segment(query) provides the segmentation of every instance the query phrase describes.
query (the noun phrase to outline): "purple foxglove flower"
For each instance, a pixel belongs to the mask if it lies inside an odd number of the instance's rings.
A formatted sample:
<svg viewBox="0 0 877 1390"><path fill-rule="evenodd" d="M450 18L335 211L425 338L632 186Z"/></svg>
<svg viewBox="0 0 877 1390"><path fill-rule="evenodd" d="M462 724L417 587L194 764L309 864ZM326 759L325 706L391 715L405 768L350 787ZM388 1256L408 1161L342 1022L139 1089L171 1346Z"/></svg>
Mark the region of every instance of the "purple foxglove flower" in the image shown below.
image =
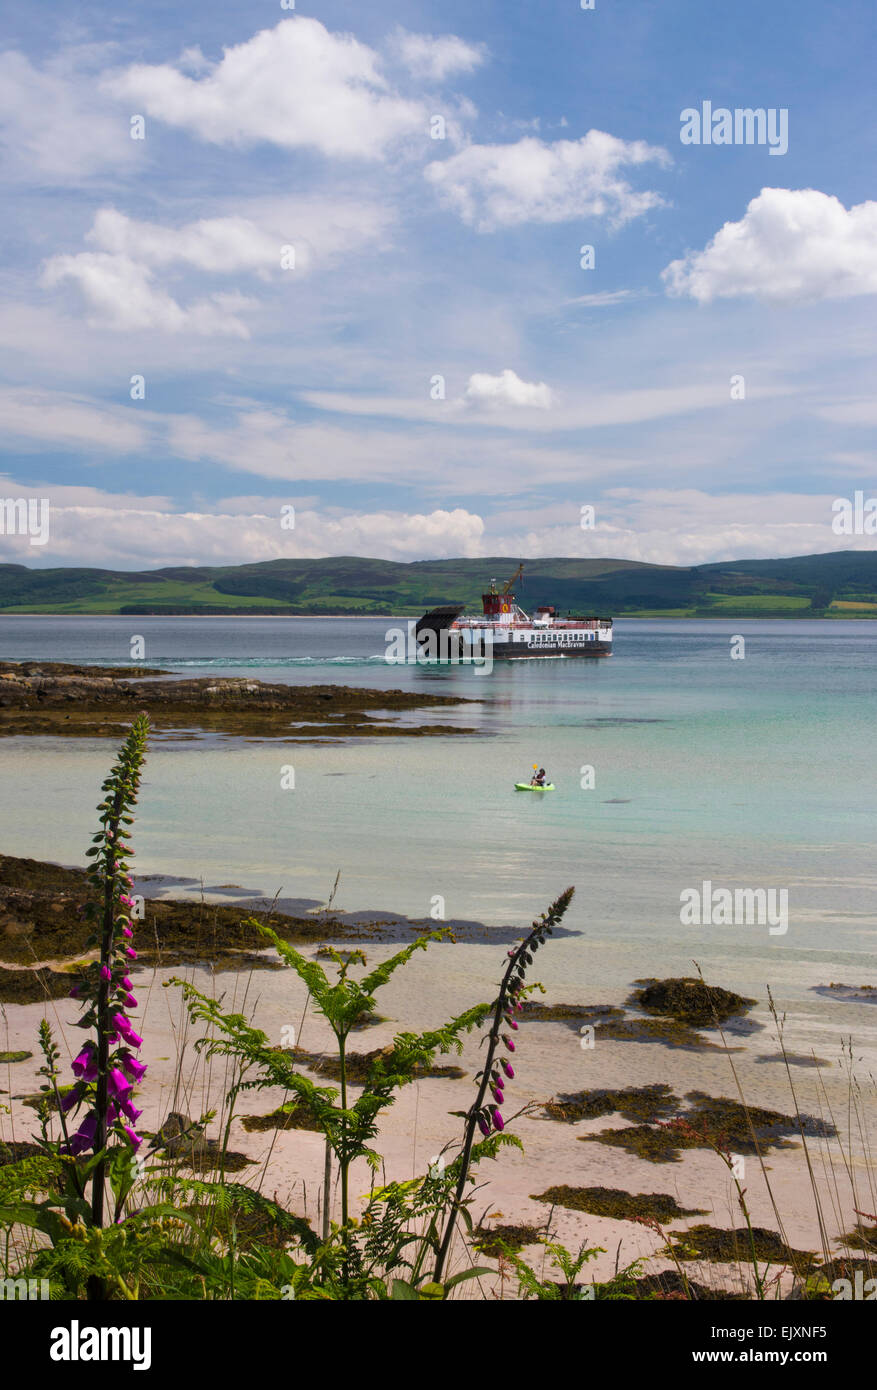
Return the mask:
<svg viewBox="0 0 877 1390"><path fill-rule="evenodd" d="M120 895L119 902L129 907L133 907L134 901L130 896L124 895Z"/></svg>
<svg viewBox="0 0 877 1390"><path fill-rule="evenodd" d="M129 991L133 988L131 980L126 976L121 979L121 984L124 989Z"/></svg>
<svg viewBox="0 0 877 1390"><path fill-rule="evenodd" d="M119 1108L120 1112L126 1115L129 1120L133 1123L139 1119L143 1112L141 1109L137 1109L127 1098L119 1098Z"/></svg>
<svg viewBox="0 0 877 1390"><path fill-rule="evenodd" d="M108 1089L110 1094L115 1097L122 1097L132 1090L132 1083L119 1068L113 1068L108 1075Z"/></svg>
<svg viewBox="0 0 877 1390"><path fill-rule="evenodd" d="M494 1125L497 1130L502 1131L504 1128L504 1120L499 1110L495 1109L492 1116Z"/></svg>
<svg viewBox="0 0 877 1390"><path fill-rule="evenodd" d="M130 959L136 959L138 954L134 949L130 947L126 947L125 952Z"/></svg>
<svg viewBox="0 0 877 1390"><path fill-rule="evenodd" d="M502 1040L504 1044L508 1050L513 1052L515 1049L515 1045L512 1039L507 1036L508 1035L503 1035Z"/></svg>
<svg viewBox="0 0 877 1390"><path fill-rule="evenodd" d="M130 1047L139 1048L142 1044L142 1038L133 1031L130 1022L124 1014L117 1013L112 1016L111 1021L112 1025Z"/></svg>
<svg viewBox="0 0 877 1390"><path fill-rule="evenodd" d="M138 1001L132 994L127 993L122 996L122 1001L125 1006L129 1008L136 1008ZM517 1023L511 1026L517 1027Z"/></svg>
<svg viewBox="0 0 877 1390"><path fill-rule="evenodd" d="M127 1051L123 1051L120 1055L120 1061L121 1065L135 1083L140 1083L147 1070L147 1066L133 1057Z"/></svg>
<svg viewBox="0 0 877 1390"><path fill-rule="evenodd" d="M103 965L100 971L101 978L107 981L112 981L112 972L107 966Z"/></svg>
<svg viewBox="0 0 877 1390"><path fill-rule="evenodd" d="M71 1090L61 1097L60 1103L62 1112L66 1113L75 1106L80 1099L81 1093L81 1088L76 1084Z"/></svg>
<svg viewBox="0 0 877 1390"><path fill-rule="evenodd" d="M131 928L123 925L122 930L122 935L127 938L133 938L133 932Z"/></svg>
<svg viewBox="0 0 877 1390"><path fill-rule="evenodd" d="M510 1015L506 1015L506 1019L508 1026L514 1030L518 1030L519 1024Z"/></svg>
<svg viewBox="0 0 877 1390"><path fill-rule="evenodd" d="M502 1104L504 1100L504 1093L501 1087L495 1086L491 1088L495 1099L498 1104Z"/></svg>
<svg viewBox="0 0 877 1390"><path fill-rule="evenodd" d="M142 1143L142 1139L128 1126L123 1124L122 1127L126 1136L131 1144L135 1152L138 1150Z"/></svg>
<svg viewBox="0 0 877 1390"><path fill-rule="evenodd" d="M503 1059L501 1062L502 1067L507 1077L513 1079L515 1074L513 1066L507 1061Z"/></svg>
<svg viewBox="0 0 877 1390"><path fill-rule="evenodd" d="M92 1147L96 1136L97 1126L97 1115L92 1110L84 1119L70 1141L69 1145L64 1146L69 1153L77 1155Z"/></svg>
<svg viewBox="0 0 877 1390"><path fill-rule="evenodd" d="M97 1075L96 1049L93 1042L87 1042L70 1066L75 1076L84 1081L93 1081Z"/></svg>
<svg viewBox="0 0 877 1390"><path fill-rule="evenodd" d="M81 993L82 987L81 985L75 985L69 992L69 998L79 999Z"/></svg>
<svg viewBox="0 0 877 1390"><path fill-rule="evenodd" d="M487 1138L490 1134L490 1126L481 1114L478 1118L478 1126L482 1134Z"/></svg>

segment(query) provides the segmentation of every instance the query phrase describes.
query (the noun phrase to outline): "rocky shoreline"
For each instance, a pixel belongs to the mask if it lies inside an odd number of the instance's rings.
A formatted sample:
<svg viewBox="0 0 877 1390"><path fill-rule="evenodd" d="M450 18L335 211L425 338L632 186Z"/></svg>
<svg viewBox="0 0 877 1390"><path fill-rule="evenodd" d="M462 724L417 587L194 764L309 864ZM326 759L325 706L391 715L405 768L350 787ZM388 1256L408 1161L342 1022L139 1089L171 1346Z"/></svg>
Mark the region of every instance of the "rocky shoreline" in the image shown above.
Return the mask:
<svg viewBox="0 0 877 1390"><path fill-rule="evenodd" d="M348 914L321 909L299 916L264 898L226 904L198 899L168 899L148 896L143 899L143 915L138 928L138 961L133 970L206 964L215 971L270 970L282 968L255 927L247 924L250 918L267 923L282 937L301 946L345 941L402 942L447 924L449 939L500 942L519 939L519 929L487 928L476 922L439 923L369 912ZM66 995L71 987L70 973L85 953L90 928L83 913L89 893L85 870L0 854L0 1004L37 1002ZM147 879L135 878L135 892L151 886Z"/></svg>
<svg viewBox="0 0 877 1390"><path fill-rule="evenodd" d="M62 662L0 662L0 736L50 735L124 738L136 713L147 711L155 731L191 738L203 733L237 736L270 737L284 741L357 737L444 735L474 733L474 728L434 723L408 724L386 716L419 709L480 703L461 697L391 690L325 685L294 686L244 678L161 680L156 678L170 674L155 668L138 668L135 679L130 668L80 666Z"/></svg>

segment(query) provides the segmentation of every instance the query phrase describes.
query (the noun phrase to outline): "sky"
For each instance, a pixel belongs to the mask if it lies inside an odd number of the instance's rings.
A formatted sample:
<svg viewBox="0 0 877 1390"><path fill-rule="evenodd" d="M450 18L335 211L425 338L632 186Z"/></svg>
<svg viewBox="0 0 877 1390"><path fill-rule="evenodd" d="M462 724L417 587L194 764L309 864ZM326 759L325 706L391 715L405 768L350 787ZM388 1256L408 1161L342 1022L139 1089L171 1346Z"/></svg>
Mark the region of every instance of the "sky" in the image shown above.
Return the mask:
<svg viewBox="0 0 877 1390"><path fill-rule="evenodd" d="M0 228L0 499L47 498L51 521L45 545L30 535L0 534L0 562L127 569L353 554L404 560L466 556L613 556L675 565L875 547L874 535L835 533L833 501L875 494L877 298L877 12L871 0L745 0L722 6L691 0L569 0L387 4L155 0L143 6L44 1L6 13L0 40L0 156L4 214Z"/></svg>

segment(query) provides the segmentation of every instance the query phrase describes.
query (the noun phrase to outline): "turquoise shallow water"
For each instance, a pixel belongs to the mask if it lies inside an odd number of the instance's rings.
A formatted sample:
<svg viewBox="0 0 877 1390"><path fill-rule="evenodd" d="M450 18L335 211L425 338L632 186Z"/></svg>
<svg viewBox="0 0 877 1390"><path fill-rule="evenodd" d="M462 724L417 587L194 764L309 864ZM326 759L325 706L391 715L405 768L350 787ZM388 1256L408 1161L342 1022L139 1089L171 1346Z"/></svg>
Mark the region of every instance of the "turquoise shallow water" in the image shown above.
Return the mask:
<svg viewBox="0 0 877 1390"><path fill-rule="evenodd" d="M439 714L441 721L476 725L481 736L284 745L218 739L155 743L150 756L137 828L138 870L240 885L253 894L324 901L340 867L339 906L427 916L439 898L446 917L523 925L569 882L578 889L567 923L588 935L590 978L630 978L634 956L638 974L676 972L694 957L723 964L738 983L782 977L877 983L877 872L874 865L874 734L877 628L855 622L617 622L615 655L608 661L552 661L496 666L492 674L385 665L381 657L390 620L0 619L0 656L103 662L125 660L133 625L146 638L146 661L188 674L258 674L272 680L317 680L462 693L482 703ZM4 798L0 842L7 852L82 863L109 749L105 742L15 739L2 742ZM708 879L717 886L787 889L789 930L771 936L766 925L688 926L680 922L680 893ZM538 760L559 788L541 797L512 791ZM745 660L730 660L730 636L746 636ZM295 768L295 790L281 790L282 769ZM594 768L594 788L582 788L582 767Z"/></svg>

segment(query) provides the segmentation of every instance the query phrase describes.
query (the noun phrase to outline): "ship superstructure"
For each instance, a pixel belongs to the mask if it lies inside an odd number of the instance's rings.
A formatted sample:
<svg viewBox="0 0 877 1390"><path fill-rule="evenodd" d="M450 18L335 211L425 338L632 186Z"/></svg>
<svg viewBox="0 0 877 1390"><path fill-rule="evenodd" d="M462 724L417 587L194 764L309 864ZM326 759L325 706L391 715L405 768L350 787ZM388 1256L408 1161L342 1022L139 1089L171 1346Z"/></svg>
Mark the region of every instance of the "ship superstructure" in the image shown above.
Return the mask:
<svg viewBox="0 0 877 1390"><path fill-rule="evenodd" d="M492 579L488 592L482 594L483 615L479 617L464 615L464 605L446 605L431 609L417 622L416 635L421 646L434 648L433 655L440 660L457 660L489 643L494 658L515 659L576 656L609 656L612 651L612 619L598 616L561 616L553 605L540 605L532 618L517 604L513 588L524 569L520 565L515 575L501 589Z"/></svg>

